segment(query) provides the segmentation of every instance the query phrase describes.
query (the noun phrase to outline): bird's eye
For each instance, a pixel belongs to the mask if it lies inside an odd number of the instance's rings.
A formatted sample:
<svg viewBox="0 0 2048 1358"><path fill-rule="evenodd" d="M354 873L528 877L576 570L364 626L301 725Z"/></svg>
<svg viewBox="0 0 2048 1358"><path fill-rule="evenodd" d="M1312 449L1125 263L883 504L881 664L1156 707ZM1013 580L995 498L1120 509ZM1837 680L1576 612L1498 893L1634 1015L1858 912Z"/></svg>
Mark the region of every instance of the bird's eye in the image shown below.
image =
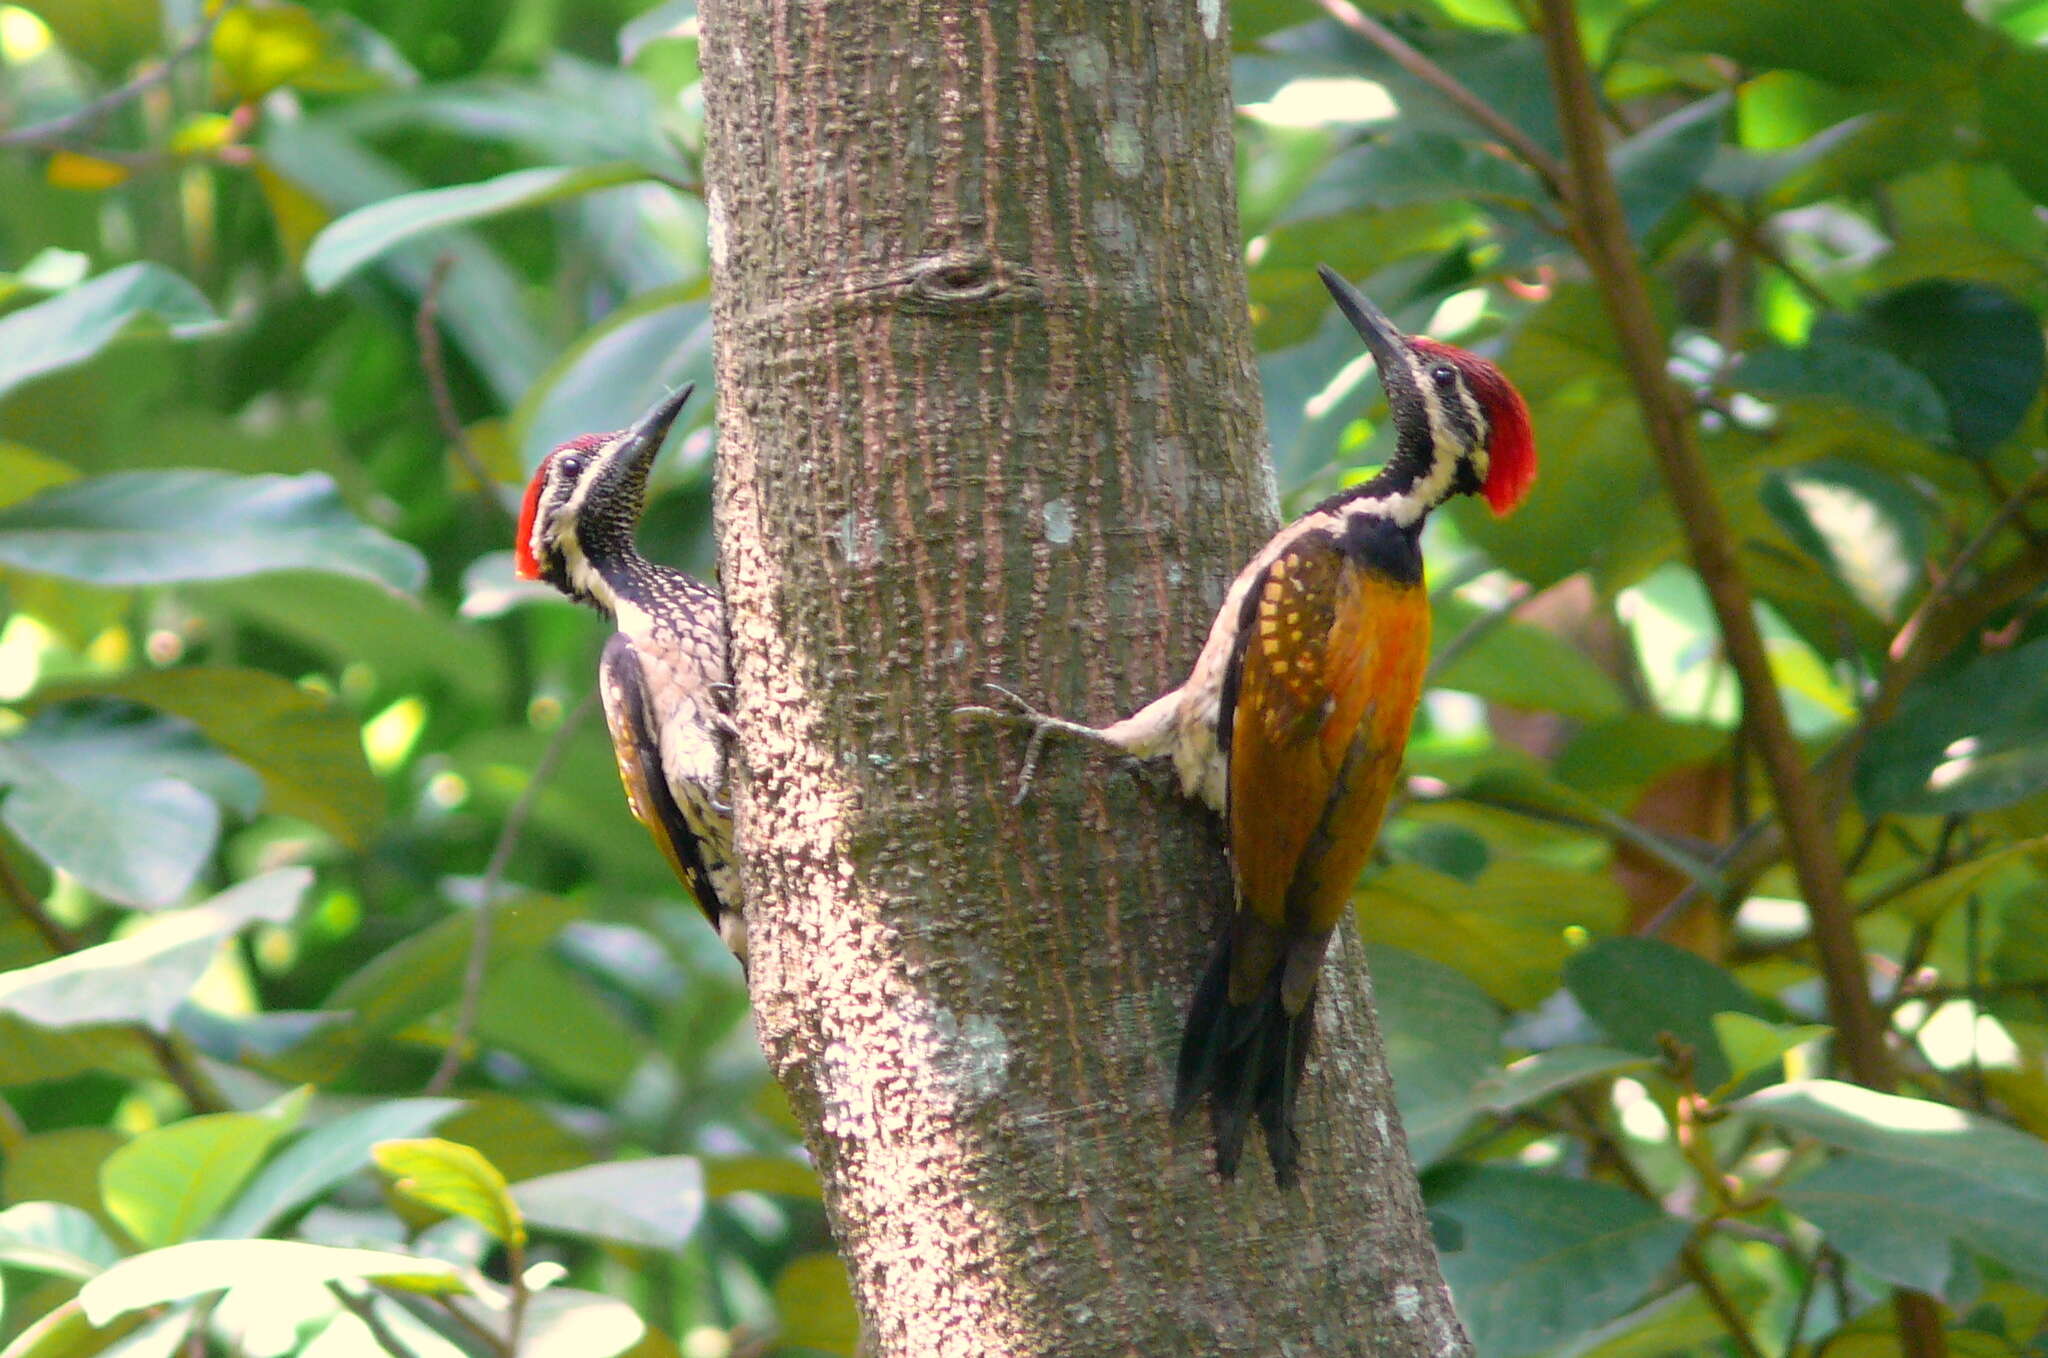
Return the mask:
<svg viewBox="0 0 2048 1358"><path fill-rule="evenodd" d="M1431 369L1431 378L1437 387L1447 390L1454 386L1456 379L1456 373L1454 368L1446 364L1440 364Z"/></svg>
<svg viewBox="0 0 2048 1358"><path fill-rule="evenodd" d="M578 476L584 471L585 459L579 454L567 454L560 458L557 465L561 473L566 477L573 478Z"/></svg>

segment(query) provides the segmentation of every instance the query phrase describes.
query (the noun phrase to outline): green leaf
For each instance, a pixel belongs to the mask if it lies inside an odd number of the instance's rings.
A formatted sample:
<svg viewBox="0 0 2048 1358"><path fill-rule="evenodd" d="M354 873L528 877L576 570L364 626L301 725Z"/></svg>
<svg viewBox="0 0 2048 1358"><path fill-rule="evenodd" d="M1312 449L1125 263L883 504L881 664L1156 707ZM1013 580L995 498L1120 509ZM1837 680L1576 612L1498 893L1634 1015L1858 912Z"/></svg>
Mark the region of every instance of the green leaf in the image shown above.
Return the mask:
<svg viewBox="0 0 2048 1358"><path fill-rule="evenodd" d="M1475 882L1468 883L1414 864L1397 863L1365 882L1353 899L1361 934L1370 942L1395 946L1446 963L1477 983L1492 998L1511 1007L1531 1006L1555 987L1558 969L1571 949L1565 932L1574 925L1600 933L1616 927L1626 906L1618 890L1607 877L1516 859L1491 863Z"/></svg>
<svg viewBox="0 0 2048 1358"><path fill-rule="evenodd" d="M1880 1275L1904 1285L1939 1290L1947 1280L1949 1241L1988 1254L2040 1283L2048 1274L2048 1145L2011 1127L1946 1105L1883 1094L1831 1081L1806 1081L1772 1087L1735 1105L1738 1110L1780 1130L1799 1132L1851 1152L1783 1191L1785 1204L1820 1226L1841 1249Z"/></svg>
<svg viewBox="0 0 2048 1358"><path fill-rule="evenodd" d="M1429 1201L1432 1213L1450 1218L1463 1228L1464 1248L1443 1258L1444 1273L1476 1350L1490 1358L1517 1358L1568 1341L1616 1317L1635 1304L1675 1256L1689 1228L1637 1196L1614 1186L1512 1169L1484 1168L1460 1171Z"/></svg>
<svg viewBox="0 0 2048 1358"><path fill-rule="evenodd" d="M2012 436L2039 396L2048 367L2048 346L2039 317L2016 297L1986 284L1938 278L1906 285L1869 301L1854 316L1815 327L1818 332L1884 348L1924 375L1944 399L1955 445L1968 455L1983 456Z"/></svg>
<svg viewBox="0 0 2048 1358"><path fill-rule="evenodd" d="M0 743L0 785L8 788L0 817L23 845L52 866L66 870L87 888L120 903L147 908L164 906L183 896L212 852L220 826L219 806L192 783L165 770L159 732L131 727L125 733L81 726L70 714L43 712L13 738Z"/></svg>
<svg viewBox="0 0 2048 1358"><path fill-rule="evenodd" d="M576 339L521 398L511 418L511 436L522 466L530 471L560 442L590 432L621 427L661 395L689 381L699 385L700 396L679 418L677 436L710 421L714 404L701 396L710 389L712 328L705 284L700 281L654 290L617 309Z"/></svg>
<svg viewBox="0 0 2048 1358"><path fill-rule="evenodd" d="M260 775L272 810L320 825L350 847L361 848L382 818L385 793L364 758L358 722L333 701L271 673L247 669L188 667L169 670L143 671L112 680L67 685L38 693L39 699L56 700L87 693L130 700L190 721L211 741Z"/></svg>
<svg viewBox="0 0 2048 1358"><path fill-rule="evenodd" d="M284 923L294 916L313 875L306 868L286 868L252 878L198 906L160 916L143 932L0 975L0 1009L46 1027L69 1028L114 1023L139 1023L167 1033L174 1012L211 963L221 942L254 922Z"/></svg>
<svg viewBox="0 0 2048 1358"><path fill-rule="evenodd" d="M820 1199L822 1191L817 1172L807 1164L791 1158L763 1155L701 1157L707 1195L713 1197L744 1191L794 1197L816 1201Z"/></svg>
<svg viewBox="0 0 2048 1358"><path fill-rule="evenodd" d="M121 1319L106 1327L95 1326L87 1319L79 1302L74 1298L46 1314L23 1330L0 1353L0 1358L90 1358L107 1352L146 1323L145 1317L135 1316Z"/></svg>
<svg viewBox="0 0 2048 1358"><path fill-rule="evenodd" d="M2036 203L2048 203L2048 148L2038 134L2041 127L2048 124L2048 48L2005 41L1992 58L1976 91L1981 95L1983 130L1990 149L2006 166L2023 189Z"/></svg>
<svg viewBox="0 0 2048 1358"><path fill-rule="evenodd" d="M525 1181L511 1187L512 1198L531 1226L671 1252L682 1249L702 1216L706 1195L703 1169L693 1156L670 1156L594 1165Z"/></svg>
<svg viewBox="0 0 2048 1358"><path fill-rule="evenodd" d="M332 571L374 580L396 590L416 591L424 580L424 561L415 549L363 524L348 511L330 478L322 474L238 476L210 470L122 472L67 483L0 510L0 563L97 585L138 585L215 579L297 568Z"/></svg>
<svg viewBox="0 0 2048 1358"><path fill-rule="evenodd" d="M1374 946L1367 951L1374 996L1394 1083L1397 1106L1414 1165L1424 1168L1450 1149L1477 1111L1472 1098L1474 1087L1498 1067L1502 1017L1500 1010L1476 985L1446 965L1398 948Z"/></svg>
<svg viewBox="0 0 2048 1358"><path fill-rule="evenodd" d="M1512 620L1496 623L1430 680L1432 686L1470 693L1487 700L1536 711L1546 711L1588 722L1620 717L1626 706L1617 684L1578 648L1553 631L1527 623ZM1434 600L1433 642L1439 651L1487 612L1455 595Z"/></svg>
<svg viewBox="0 0 2048 1358"><path fill-rule="evenodd" d="M852 1358L859 1338L859 1324L844 1266L836 1255L822 1252L796 1257L777 1278L774 1285L775 1310L781 1322L781 1339L785 1344L811 1348Z"/></svg>
<svg viewBox="0 0 2048 1358"><path fill-rule="evenodd" d="M382 1141L416 1136L428 1130L462 1106L460 1100L437 1098L398 1099L363 1108L307 1132L269 1162L212 1226L212 1234L228 1238L256 1236L267 1232L284 1216L319 1197L350 1176L371 1166L371 1149Z"/></svg>
<svg viewBox="0 0 2048 1358"><path fill-rule="evenodd" d="M1923 881L1886 901L1882 909L1921 925L1933 925L1972 893L1982 889L2001 872L2031 861L2039 871L2048 872L2048 837L2038 837L2002 847L1952 867L1929 880Z"/></svg>
<svg viewBox="0 0 2048 1358"><path fill-rule="evenodd" d="M0 319L0 397L28 380L87 361L124 334L163 333L175 339L191 339L213 334L225 324L204 297L189 281L155 263L141 262L124 265Z"/></svg>
<svg viewBox="0 0 2048 1358"><path fill-rule="evenodd" d="M476 1221L495 1238L515 1246L523 1245L527 1235L520 1211L509 1192L504 1177L492 1163L472 1147L437 1138L389 1140L372 1147L373 1158L401 1194L433 1208Z"/></svg>
<svg viewBox="0 0 2048 1358"><path fill-rule="evenodd" d="M144 1133L110 1156L100 1169L101 1190L106 1209L141 1246L153 1249L187 1240L202 1230L233 1197L276 1141L291 1131L303 1111L304 1097L289 1096L265 1113L225 1113L197 1116Z"/></svg>
<svg viewBox="0 0 2048 1358"><path fill-rule="evenodd" d="M2024 800L2048 788L2048 640L2038 640L2013 649L1983 655L1959 669L1936 672L1922 678L1907 691L1892 719L1872 733L1863 750L1855 779L1859 799L1868 813L1939 814L1993 810Z"/></svg>
<svg viewBox="0 0 2048 1358"><path fill-rule="evenodd" d="M1798 70L1845 86L1864 82L1898 84L1927 76L1936 66L1964 64L1985 48L1989 35L1975 25L1955 0L1664 0L1628 30L1630 47L1725 54L1746 66Z"/></svg>
<svg viewBox="0 0 2048 1358"><path fill-rule="evenodd" d="M1800 348L1772 347L1747 353L1723 380L1729 388L1770 400L1785 399L1810 401L1822 407L1847 406L1872 416L1913 438L1941 447L1951 442L1948 407L1931 379L1899 357L1875 345L1818 333Z"/></svg>
<svg viewBox="0 0 2048 1358"><path fill-rule="evenodd" d="M1699 185L1721 143L1722 129L1733 101L1725 91L1694 102L1637 131L1613 150L1612 167L1630 235L1640 246Z"/></svg>
<svg viewBox="0 0 2048 1358"><path fill-rule="evenodd" d="M0 1213L0 1264L82 1280L94 1276L120 1259L122 1253L91 1215L74 1206L52 1202L24 1202Z"/></svg>
<svg viewBox="0 0 2048 1358"><path fill-rule="evenodd" d="M1894 623L1902 616L1908 596L1918 588L1929 543L1925 511L1917 495L1886 472L1851 462L1831 460L1777 473L1764 483L1761 502L1798 546L1823 564L1857 602L1877 618Z"/></svg>
<svg viewBox="0 0 2048 1358"><path fill-rule="evenodd" d="M1611 938L1600 940L1573 956L1564 966L1564 983L1581 1007L1618 1046L1651 1055L1659 1054L1658 1034L1666 1033L1694 1050L1697 1085L1703 1090L1717 1089L1731 1078L1731 1067L1716 1034L1714 1016L1732 1011L1768 1020L1764 1006L1723 969L1683 949L1654 939Z"/></svg>
<svg viewBox="0 0 2048 1358"><path fill-rule="evenodd" d="M1781 1061L1785 1055L1799 1047L1830 1034L1834 1030L1826 1025L1790 1025L1774 1024L1741 1012L1727 1011L1712 1014L1712 1029L1731 1069L1729 1085ZM1729 1086L1725 1085L1713 1092L1717 1096L1725 1092Z"/></svg>
<svg viewBox="0 0 2048 1358"><path fill-rule="evenodd" d="M315 292L328 292L360 267L415 236L511 211L534 207L645 178L646 172L637 164L617 162L582 166L554 166L517 170L486 181L407 193L350 212L322 230L307 252L303 270Z"/></svg>
<svg viewBox="0 0 2048 1358"><path fill-rule="evenodd" d="M450 917L397 943L342 982L322 1006L331 1010L354 1010L361 1035L380 1036L426 1015L454 1000L467 957L475 917L467 913ZM578 911L567 902L545 896L502 902L496 910L490 944L490 964L494 969L510 958L546 945Z"/></svg>
<svg viewBox="0 0 2048 1358"><path fill-rule="evenodd" d="M532 1296L524 1313L518 1352L522 1358L615 1358L633 1348L648 1331L645 1323L630 1305L616 1298L570 1288L556 1287Z"/></svg>
<svg viewBox="0 0 2048 1358"><path fill-rule="evenodd" d="M86 1284L78 1296L86 1316L98 1326L135 1310L224 1290L256 1279L303 1285L318 1285L330 1281L359 1280L408 1291L444 1295L468 1291L455 1265L441 1260L381 1251L338 1248L293 1241L263 1240L203 1240L176 1245L128 1258Z"/></svg>
<svg viewBox="0 0 2048 1358"><path fill-rule="evenodd" d="M480 1041L512 1051L563 1085L603 1095L617 1093L633 1075L646 1048L643 1038L571 970L544 953L528 952L494 968L483 994L476 1031Z"/></svg>
<svg viewBox="0 0 2048 1358"><path fill-rule="evenodd" d="M1518 1060L1496 1074L1486 1077L1472 1088L1473 1101L1488 1112L1505 1113L1534 1104L1558 1092L1589 1081L1621 1073L1644 1070L1653 1064L1651 1059L1640 1054L1593 1046L1571 1046L1552 1049Z"/></svg>

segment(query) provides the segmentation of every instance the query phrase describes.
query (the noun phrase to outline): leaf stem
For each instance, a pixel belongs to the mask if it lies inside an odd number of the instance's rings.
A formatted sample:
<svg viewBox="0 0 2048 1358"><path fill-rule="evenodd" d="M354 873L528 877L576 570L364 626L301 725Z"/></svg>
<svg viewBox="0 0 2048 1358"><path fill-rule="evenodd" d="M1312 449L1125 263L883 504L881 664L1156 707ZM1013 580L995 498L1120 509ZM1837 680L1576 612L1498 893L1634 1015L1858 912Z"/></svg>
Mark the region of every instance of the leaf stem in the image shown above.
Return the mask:
<svg viewBox="0 0 2048 1358"><path fill-rule="evenodd" d="M402 1341L376 1313L373 1299L356 1296L338 1282L330 1281L326 1286L340 1304L359 1320L383 1350L393 1358L418 1358L413 1350Z"/></svg>
<svg viewBox="0 0 2048 1358"><path fill-rule="evenodd" d="M144 93L169 78L177 65L206 45L222 17L236 5L230 0L205 18L170 54L146 67L126 83L58 117L24 127L0 131L0 146L14 146L46 150L69 149L77 146L81 137L112 113L141 97ZM116 154L96 151L92 153L112 159Z"/></svg>
<svg viewBox="0 0 2048 1358"><path fill-rule="evenodd" d="M483 876L463 978L458 1015L447 1046L423 1093L429 1097L447 1092L462 1064L463 1054L478 1021L481 993L487 974L498 891L506 869L540 792L566 754L571 736L596 707L597 696L594 690L563 718L535 765L528 782L507 814Z"/></svg>
<svg viewBox="0 0 2048 1358"><path fill-rule="evenodd" d="M510 522L512 514L497 492L493 478L467 436L453 398L438 320L442 290L456 263L454 254L444 252L436 258L416 310L414 328L423 370L435 416L443 434L476 483L480 497L500 517Z"/></svg>

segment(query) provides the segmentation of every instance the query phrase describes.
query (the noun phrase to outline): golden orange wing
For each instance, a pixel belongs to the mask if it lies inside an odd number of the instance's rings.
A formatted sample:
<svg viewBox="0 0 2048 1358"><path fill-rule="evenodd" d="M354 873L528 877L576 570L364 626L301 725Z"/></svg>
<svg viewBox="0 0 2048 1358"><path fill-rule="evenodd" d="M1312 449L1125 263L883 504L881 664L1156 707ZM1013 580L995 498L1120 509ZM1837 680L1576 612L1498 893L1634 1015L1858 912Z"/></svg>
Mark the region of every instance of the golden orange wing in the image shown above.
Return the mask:
<svg viewBox="0 0 2048 1358"><path fill-rule="evenodd" d="M1333 534L1314 531L1274 560L1247 611L1231 721L1229 823L1241 906L1279 936L1233 959L1232 1001L1241 1004L1262 982L1282 952L1305 963L1310 972L1286 987L1297 996L1310 983L1323 938L1335 927L1373 844L1400 761L1426 669L1430 613L1421 583L1398 580L1345 553ZM1314 942L1305 954L1295 942Z"/></svg>
<svg viewBox="0 0 2048 1358"><path fill-rule="evenodd" d="M600 694L630 812L644 825L678 879L689 888L715 927L726 907L717 894L696 837L672 795L662 771L659 746L647 719L648 705L642 668L627 636L615 633L604 648L599 671Z"/></svg>

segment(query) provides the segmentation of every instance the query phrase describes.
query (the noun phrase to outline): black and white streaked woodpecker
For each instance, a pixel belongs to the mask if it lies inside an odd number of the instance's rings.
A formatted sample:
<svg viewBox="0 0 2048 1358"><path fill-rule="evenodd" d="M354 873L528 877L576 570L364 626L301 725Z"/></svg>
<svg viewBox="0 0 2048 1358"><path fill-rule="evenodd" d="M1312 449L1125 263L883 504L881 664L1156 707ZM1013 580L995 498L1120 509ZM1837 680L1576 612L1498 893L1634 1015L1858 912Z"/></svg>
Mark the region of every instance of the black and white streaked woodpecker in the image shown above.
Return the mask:
<svg viewBox="0 0 2048 1358"><path fill-rule="evenodd" d="M1395 451L1379 474L1322 502L1274 536L1236 576L1187 680L1131 716L1101 728L1049 717L1000 687L1011 708L968 707L963 714L1019 721L1034 728L1024 779L1043 734L1063 731L1142 758L1172 756L1185 794L1203 801L1225 819L1237 905L1190 1002L1177 1064L1175 1118L1209 1097L1219 1175L1233 1178L1253 1116L1262 1124L1276 1180L1284 1187L1297 1182L1299 1145L1293 1112L1310 1041L1320 965L1375 841L1422 689L1429 653L1430 615L1419 538L1429 512L1456 494L1481 494L1502 515L1523 499L1537 469L1529 418L1522 398L1495 365L1462 349L1399 331L1374 304L1326 266L1322 279L1376 361L1397 435Z"/></svg>
<svg viewBox="0 0 2048 1358"><path fill-rule="evenodd" d="M608 616L618 629L604 647L600 668L600 693L629 806L734 953L745 963L746 942L740 883L733 855L727 754L730 731L728 637L723 598L717 591L683 572L650 562L634 546L649 472L692 386L663 399L625 431L582 436L557 446L538 467L524 495L516 546L517 573L541 581Z"/></svg>

